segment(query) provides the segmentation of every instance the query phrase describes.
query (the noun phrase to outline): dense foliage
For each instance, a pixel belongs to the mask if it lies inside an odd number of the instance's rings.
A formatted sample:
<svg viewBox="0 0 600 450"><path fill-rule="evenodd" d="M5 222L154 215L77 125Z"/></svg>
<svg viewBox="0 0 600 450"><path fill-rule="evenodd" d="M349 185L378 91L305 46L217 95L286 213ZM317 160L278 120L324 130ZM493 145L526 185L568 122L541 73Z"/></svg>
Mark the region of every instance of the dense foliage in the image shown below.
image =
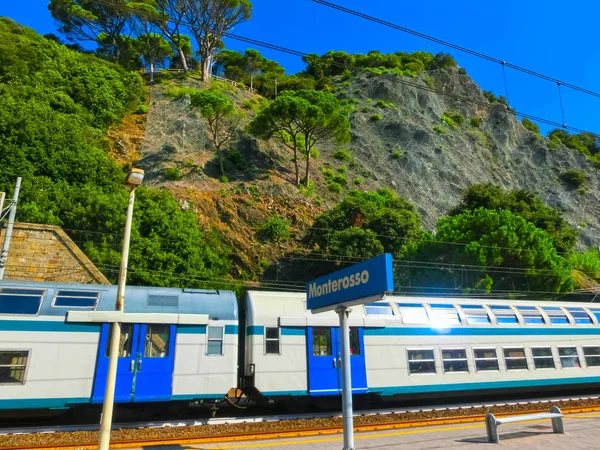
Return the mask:
<svg viewBox="0 0 600 450"><path fill-rule="evenodd" d="M108 125L141 102L144 94L143 84L139 76L89 54L82 54L68 49L6 19L0 19L0 171L0 191L12 192L16 176L22 176L23 182L17 216L18 221L55 224L63 227L112 280L116 280L128 193L123 186L123 173L107 155L107 144L103 136ZM228 273L230 261L228 250L215 235L202 232L193 213L182 211L174 198L169 193L140 188L136 203L130 259L129 282L157 285L203 286L201 278L222 276Z"/></svg>
<svg viewBox="0 0 600 450"><path fill-rule="evenodd" d="M548 134L551 148L559 148L561 144L567 147L578 151L582 153L596 165L600 167L600 139L589 133L571 134L563 129L554 129Z"/></svg>
<svg viewBox="0 0 600 450"><path fill-rule="evenodd" d="M338 255L346 257L361 258L372 257L387 251L396 257L401 257L414 241L421 236L421 222L417 213L412 205L388 189L382 189L375 193L352 191L347 195L343 201L317 218L307 237L307 245L312 246L317 246L322 250L333 255Z"/></svg>
<svg viewBox="0 0 600 450"><path fill-rule="evenodd" d="M482 207L487 209L508 210L532 223L538 228L546 232L556 248L558 252L567 253L573 250L577 237L575 230L565 221L559 211L546 205L536 195L525 190L504 191L501 187L489 184L479 184L471 187L464 195L458 206L452 210L451 215L461 214L469 210L475 210Z"/></svg>

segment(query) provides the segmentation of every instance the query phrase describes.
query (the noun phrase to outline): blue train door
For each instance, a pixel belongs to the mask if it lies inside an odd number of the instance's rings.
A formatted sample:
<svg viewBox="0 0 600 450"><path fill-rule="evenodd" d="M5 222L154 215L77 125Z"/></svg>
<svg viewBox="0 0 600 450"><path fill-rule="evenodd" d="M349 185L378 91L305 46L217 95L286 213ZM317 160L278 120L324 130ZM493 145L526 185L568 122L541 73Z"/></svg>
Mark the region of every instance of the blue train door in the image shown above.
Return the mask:
<svg viewBox="0 0 600 450"><path fill-rule="evenodd" d="M318 327L308 327L308 378L309 394L314 395L331 395L340 394L342 387L341 348L340 328ZM366 368L362 328L350 328L352 387L353 393L367 392Z"/></svg>
<svg viewBox="0 0 600 450"><path fill-rule="evenodd" d="M175 325L149 325L127 324L123 323L121 327L121 333L115 392L115 402L150 401L168 400L171 396L172 380L174 361ZM102 328L99 351L93 389L92 403L103 403L107 375L108 371L110 332L110 324L104 324Z"/></svg>

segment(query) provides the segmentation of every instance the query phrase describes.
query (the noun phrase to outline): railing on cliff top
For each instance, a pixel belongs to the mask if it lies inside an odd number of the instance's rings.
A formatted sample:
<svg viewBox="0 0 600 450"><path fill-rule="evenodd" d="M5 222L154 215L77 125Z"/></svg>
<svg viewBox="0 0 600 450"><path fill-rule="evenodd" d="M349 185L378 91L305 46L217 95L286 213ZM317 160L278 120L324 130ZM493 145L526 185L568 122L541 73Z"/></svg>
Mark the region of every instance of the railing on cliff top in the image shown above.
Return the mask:
<svg viewBox="0 0 600 450"><path fill-rule="evenodd" d="M245 90L252 93L257 93L256 89L251 88L246 86L241 83L236 82L236 81L225 78L211 73L210 78L225 82L233 86L237 87L241 84L243 85ZM184 69L163 69L154 73L157 74L165 71L168 72L184 72ZM143 74L148 74L150 70L145 69Z"/></svg>

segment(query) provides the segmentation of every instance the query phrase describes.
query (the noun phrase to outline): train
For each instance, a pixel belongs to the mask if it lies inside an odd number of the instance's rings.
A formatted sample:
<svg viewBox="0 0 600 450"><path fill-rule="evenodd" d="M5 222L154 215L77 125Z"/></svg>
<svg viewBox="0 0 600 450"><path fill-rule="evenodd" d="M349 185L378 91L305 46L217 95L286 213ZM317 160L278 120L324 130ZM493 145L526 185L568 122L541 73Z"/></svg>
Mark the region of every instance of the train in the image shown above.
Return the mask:
<svg viewBox="0 0 600 450"><path fill-rule="evenodd" d="M108 342L112 322L122 323L114 402L120 404L153 406L202 405L214 407L240 391L248 402L258 405L275 403L295 407L318 407L339 401L341 390L340 334L336 312L312 313L306 308L306 295L302 293L251 290L239 299L232 291L126 286L124 312L114 311L117 286L0 280L0 412L8 415L59 412L102 404L108 368ZM408 297L389 295L382 301L353 307L349 316L352 389L356 399L374 403L391 400L500 395L506 397L522 392L592 391L600 387L600 304L588 303L462 298Z"/></svg>

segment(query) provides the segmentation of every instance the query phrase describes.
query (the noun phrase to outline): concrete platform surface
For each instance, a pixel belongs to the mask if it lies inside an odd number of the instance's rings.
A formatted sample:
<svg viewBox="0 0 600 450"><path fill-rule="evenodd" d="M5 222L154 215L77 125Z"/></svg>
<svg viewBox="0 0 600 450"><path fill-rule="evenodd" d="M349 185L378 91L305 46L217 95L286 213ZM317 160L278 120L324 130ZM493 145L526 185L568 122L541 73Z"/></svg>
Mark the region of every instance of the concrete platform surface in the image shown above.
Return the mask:
<svg viewBox="0 0 600 450"><path fill-rule="evenodd" d="M600 450L600 414L590 413L565 416L564 421L565 434L553 434L550 419L499 425L500 444L487 443L485 423L463 424L392 430L355 434L355 449L392 450L416 450L433 449L466 450L482 448L518 448L530 450L568 450L591 449ZM212 444L184 445L169 445L151 448L165 450L194 449L218 449L293 450L339 450L343 448L343 438L341 434L321 437L291 438L276 440Z"/></svg>

